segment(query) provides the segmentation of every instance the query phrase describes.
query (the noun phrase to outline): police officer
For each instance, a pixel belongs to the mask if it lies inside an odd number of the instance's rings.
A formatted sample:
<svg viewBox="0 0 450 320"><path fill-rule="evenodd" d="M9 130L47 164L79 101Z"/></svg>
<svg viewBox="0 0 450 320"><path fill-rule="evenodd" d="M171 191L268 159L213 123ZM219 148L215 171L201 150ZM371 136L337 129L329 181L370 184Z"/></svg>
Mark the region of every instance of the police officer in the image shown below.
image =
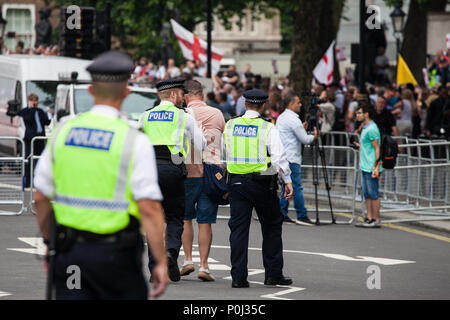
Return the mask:
<svg viewBox="0 0 450 320"><path fill-rule="evenodd" d="M35 185L37 189L35 196L37 219L46 244L49 240L49 224L52 199L57 229L57 235L54 282L57 299L148 299L147 283L142 272L142 257L143 243L139 225L142 224L155 257L158 262L154 270L154 290L151 295L157 296L163 293L168 282L167 263L164 247L164 218L160 201L162 197L157 180L154 150L145 135L130 127L120 111L122 103L129 93L127 82L134 67L130 58L123 54L111 51L101 55L87 67L93 81L88 90L94 97L95 104L92 109L63 124L56 128L36 168ZM80 283L74 280L71 286L68 277L73 275L80 278Z"/></svg>
<svg viewBox="0 0 450 320"><path fill-rule="evenodd" d="M191 140L195 149L202 151L205 147L206 141L194 118L182 109L185 90L184 85L185 79L169 79L156 84L158 96L161 101L159 105L144 113L140 120L140 126L155 148L159 183L164 199L162 203L166 222L166 233L165 233L169 275L170 280L175 282L180 280L180 273L177 262L181 246L184 221L185 201L184 181L187 174L185 160L189 150ZM152 275L155 263L151 250L149 250L149 268Z"/></svg>
<svg viewBox="0 0 450 320"><path fill-rule="evenodd" d="M285 197L290 198L293 192L288 161L280 140L279 134L274 125L260 117L264 111L264 105L268 98L267 94L260 90L249 90L244 93L246 113L242 116L229 120L226 125L223 142L226 155L228 178L230 190L230 217L229 224L230 232L232 288L244 288L249 287L247 266L248 258L249 231L253 207L255 209L262 227L263 245L262 244L263 263L265 270L265 285L292 285L292 280L283 275L282 236L282 229L283 217L280 211L279 199L277 193L277 173L279 172L286 185Z"/></svg>

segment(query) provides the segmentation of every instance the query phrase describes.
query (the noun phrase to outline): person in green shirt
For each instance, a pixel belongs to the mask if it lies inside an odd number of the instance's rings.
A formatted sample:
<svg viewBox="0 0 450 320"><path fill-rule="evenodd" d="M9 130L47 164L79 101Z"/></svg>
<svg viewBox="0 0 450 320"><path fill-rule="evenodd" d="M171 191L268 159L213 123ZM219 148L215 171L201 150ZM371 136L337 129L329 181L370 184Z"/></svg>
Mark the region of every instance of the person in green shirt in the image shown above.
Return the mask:
<svg viewBox="0 0 450 320"><path fill-rule="evenodd" d="M378 228L381 226L380 217L380 202L378 190L379 188L378 181L382 170L381 151L380 145L381 139L379 128L372 119L375 110L369 105L361 104L356 111L357 122L358 121L362 122L363 129L361 135L361 143L353 142L360 150L360 168L362 172L362 186L367 212L367 216L364 222L361 226L365 227Z"/></svg>

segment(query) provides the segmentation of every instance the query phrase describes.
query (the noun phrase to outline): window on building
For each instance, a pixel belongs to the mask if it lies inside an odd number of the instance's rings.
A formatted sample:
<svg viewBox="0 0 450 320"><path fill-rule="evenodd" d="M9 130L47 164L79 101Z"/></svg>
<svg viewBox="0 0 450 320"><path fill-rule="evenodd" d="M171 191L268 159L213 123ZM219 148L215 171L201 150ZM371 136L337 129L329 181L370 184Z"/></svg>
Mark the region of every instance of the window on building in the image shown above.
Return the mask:
<svg viewBox="0 0 450 320"><path fill-rule="evenodd" d="M23 41L24 45L24 49L32 47L32 38L34 31L33 19L31 10L27 8L12 8L10 7L6 9L6 15L4 15L7 21L5 33L10 32L15 32L17 38L9 38L5 36L5 43L8 48L11 52L14 52L18 41Z"/></svg>

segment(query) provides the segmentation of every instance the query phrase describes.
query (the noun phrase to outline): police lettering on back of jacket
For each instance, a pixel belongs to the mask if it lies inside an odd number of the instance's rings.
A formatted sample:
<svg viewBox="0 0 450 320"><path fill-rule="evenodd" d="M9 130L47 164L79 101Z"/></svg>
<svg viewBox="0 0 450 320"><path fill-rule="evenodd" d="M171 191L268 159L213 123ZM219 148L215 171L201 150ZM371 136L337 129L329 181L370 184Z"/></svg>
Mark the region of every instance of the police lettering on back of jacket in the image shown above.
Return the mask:
<svg viewBox="0 0 450 320"><path fill-rule="evenodd" d="M201 151L206 147L206 141L192 116L188 114L181 108L184 100L184 79L169 79L156 84L161 104L142 114L140 121L140 127L155 148L159 183L164 199L162 203L167 226L165 236L169 275L170 280L175 282L180 280L180 272L177 261L182 243L181 239L183 231L185 204L185 195L184 182L187 173L185 164L185 160L189 152L191 141L195 148ZM149 247L149 270L151 274L150 282L152 281L155 262L152 252Z"/></svg>
<svg viewBox="0 0 450 320"><path fill-rule="evenodd" d="M144 134L129 126L126 119L122 119L120 111L123 101L129 93L127 82L134 67L129 57L117 52L107 52L98 57L87 69L91 73L93 82L88 90L94 97L94 105L91 110L59 125L53 132L36 169L35 184L36 188L35 199L38 222L43 233L44 241L51 249L47 297L51 299L54 290L57 299L148 299L148 288L141 268L143 244L140 229L141 222L157 263L154 269L154 283L152 295L157 296L163 293L168 282L167 261L164 250L164 218L160 202L162 197L156 176L156 163L153 148ZM80 288L71 290L66 284L71 273L66 271L75 264L81 272ZM55 228L48 232L52 206L54 211ZM112 268L120 270L121 278L115 277L116 272L104 272Z"/></svg>
<svg viewBox="0 0 450 320"><path fill-rule="evenodd" d="M289 165L277 130L273 124L261 118L268 96L262 90L251 90L244 92L246 112L243 116L229 120L225 127L223 144L227 162L228 179L230 194L230 219L228 223L230 230L232 288L244 288L249 287L247 266L249 241L249 231L252 212L254 207L262 225L263 237L263 264L265 268L265 285L291 285L293 280L283 275L282 234L283 217L280 213L280 207L277 192L277 177L279 172L286 185L285 197L290 198L292 194Z"/></svg>

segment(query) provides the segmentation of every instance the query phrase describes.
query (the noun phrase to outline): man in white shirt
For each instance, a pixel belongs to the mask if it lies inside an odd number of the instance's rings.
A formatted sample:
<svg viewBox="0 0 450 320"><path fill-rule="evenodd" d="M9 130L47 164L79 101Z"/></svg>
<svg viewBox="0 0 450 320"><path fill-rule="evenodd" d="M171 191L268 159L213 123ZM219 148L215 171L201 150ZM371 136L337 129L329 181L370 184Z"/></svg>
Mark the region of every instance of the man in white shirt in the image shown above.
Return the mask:
<svg viewBox="0 0 450 320"><path fill-rule="evenodd" d="M313 225L307 215L307 210L304 205L303 188L301 181L301 176L302 144L311 144L318 138L319 134L314 127L314 135L308 135L298 115L302 105L297 94L290 91L283 100L283 106L287 109L277 118L276 127L279 131L281 140L285 148L291 174L292 185L294 192L293 196L297 217L296 221L291 220L288 216L289 201L283 195L285 187L283 183L282 196L280 202L280 209L284 216L284 221L304 225Z"/></svg>

